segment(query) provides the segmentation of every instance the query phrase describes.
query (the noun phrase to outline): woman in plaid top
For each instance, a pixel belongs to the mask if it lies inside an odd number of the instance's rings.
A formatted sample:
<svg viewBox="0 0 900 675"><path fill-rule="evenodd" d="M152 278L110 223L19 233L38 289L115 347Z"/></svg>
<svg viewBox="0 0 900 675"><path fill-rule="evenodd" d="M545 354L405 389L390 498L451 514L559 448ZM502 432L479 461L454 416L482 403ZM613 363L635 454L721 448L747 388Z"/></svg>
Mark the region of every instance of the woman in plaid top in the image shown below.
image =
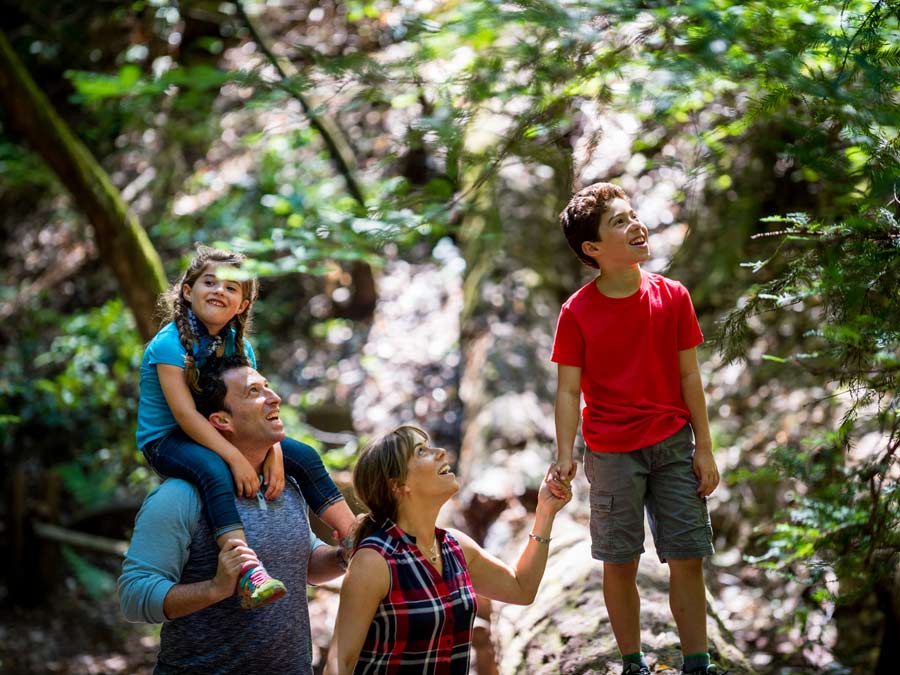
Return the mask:
<svg viewBox="0 0 900 675"><path fill-rule="evenodd" d="M463 675L468 672L470 644L478 594L507 603L529 604L535 597L546 563L552 525L556 513L571 499L571 491L561 500L550 492L545 481L540 489L534 527L515 567L503 563L461 532L435 527L438 514L444 503L460 489L443 449L430 447L427 433L413 426L402 426L374 442L361 453L353 475L357 494L371 512L356 533L356 551L343 583L334 639L326 672L332 675Z"/></svg>

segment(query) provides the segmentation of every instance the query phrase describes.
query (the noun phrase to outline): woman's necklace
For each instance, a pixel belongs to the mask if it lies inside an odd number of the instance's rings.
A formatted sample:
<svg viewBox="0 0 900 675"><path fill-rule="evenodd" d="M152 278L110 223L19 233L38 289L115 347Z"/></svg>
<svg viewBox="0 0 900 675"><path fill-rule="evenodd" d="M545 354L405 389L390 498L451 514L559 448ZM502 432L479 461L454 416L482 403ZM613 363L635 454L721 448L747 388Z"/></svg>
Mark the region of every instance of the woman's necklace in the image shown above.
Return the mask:
<svg viewBox="0 0 900 675"><path fill-rule="evenodd" d="M420 548L420 550L425 556L432 564L436 564L438 560L437 539L436 541L436 537L432 544L428 549L424 549Z"/></svg>

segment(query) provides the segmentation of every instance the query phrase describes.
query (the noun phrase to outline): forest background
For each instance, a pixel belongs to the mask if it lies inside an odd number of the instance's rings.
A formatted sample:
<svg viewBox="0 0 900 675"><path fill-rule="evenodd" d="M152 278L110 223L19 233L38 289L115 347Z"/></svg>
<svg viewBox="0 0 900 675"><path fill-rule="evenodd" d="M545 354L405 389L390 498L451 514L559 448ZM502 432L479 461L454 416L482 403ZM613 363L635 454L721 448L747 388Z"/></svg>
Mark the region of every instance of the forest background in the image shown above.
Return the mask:
<svg viewBox="0 0 900 675"><path fill-rule="evenodd" d="M315 444L341 481L365 438L395 422L415 421L455 452L465 486L452 516L491 547L508 552L554 448L551 412L556 374L547 359L559 305L588 277L566 247L555 217L573 191L599 179L621 183L651 231L652 271L665 272L690 288L707 342L700 353L723 484L711 500L718 553L707 565L715 654L738 673L893 673L900 653L900 592L897 379L900 357L898 173L900 1L610 2L385 0L242 2L3 0L0 4L0 258L0 451L4 480L0 524L0 672L150 672L157 637L153 629L126 625L115 609L114 579L137 505L155 481L133 443L141 347L157 329L156 297L182 270L195 242L218 243L247 252L264 281L253 336L263 370L288 403L290 432ZM601 600L572 576L583 552L586 493L581 488L562 538L579 556L550 558L549 589L530 612L494 608L491 640L500 672L617 672L614 648L591 637L609 633ZM651 656L660 671L677 655L677 640L663 620L650 628ZM595 592L600 580L595 565L582 578Z"/></svg>

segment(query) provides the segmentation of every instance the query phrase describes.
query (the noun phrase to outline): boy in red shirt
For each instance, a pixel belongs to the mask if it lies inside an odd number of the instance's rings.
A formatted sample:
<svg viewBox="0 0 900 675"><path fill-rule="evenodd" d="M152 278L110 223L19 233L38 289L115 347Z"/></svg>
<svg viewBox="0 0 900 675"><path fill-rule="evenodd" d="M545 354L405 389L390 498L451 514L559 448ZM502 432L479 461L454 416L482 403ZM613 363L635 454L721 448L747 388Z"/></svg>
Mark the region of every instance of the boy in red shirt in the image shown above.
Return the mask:
<svg viewBox="0 0 900 675"><path fill-rule="evenodd" d="M637 216L622 188L609 183L596 183L575 194L561 215L561 226L571 248L583 263L600 271L598 276L571 296L561 308L551 359L558 364L558 386L555 409L557 444L556 481L568 482L576 475L573 446L579 422L580 396L585 398L581 429L587 446L584 463L590 486L592 556L604 563L603 590L612 628L623 659L623 675L650 675L640 647L640 601L636 581L639 558L643 550L643 513L646 508L658 555L670 567L670 604L680 637L684 660L683 673L710 675L724 673L709 661L706 630L706 603L702 560L713 553L712 532L705 499L718 485L719 475L713 456L705 399L695 348L703 339L688 292L680 283L642 270L640 264L649 259L648 231Z"/></svg>

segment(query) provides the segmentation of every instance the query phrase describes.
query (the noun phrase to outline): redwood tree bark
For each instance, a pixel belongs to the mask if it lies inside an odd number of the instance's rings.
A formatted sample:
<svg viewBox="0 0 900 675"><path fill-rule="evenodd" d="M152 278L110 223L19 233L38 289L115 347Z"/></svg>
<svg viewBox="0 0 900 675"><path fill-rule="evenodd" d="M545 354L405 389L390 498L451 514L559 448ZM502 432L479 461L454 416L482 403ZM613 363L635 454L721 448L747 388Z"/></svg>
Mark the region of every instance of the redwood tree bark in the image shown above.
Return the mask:
<svg viewBox="0 0 900 675"><path fill-rule="evenodd" d="M149 340L158 328L153 320L157 299L167 284L161 261L146 233L102 167L54 109L51 103L38 87L14 51L6 36L0 31L0 103L6 111L7 123L37 151L70 193L76 205L86 216L93 227L97 246L103 260L113 271L118 281L122 295L134 315L137 327L142 339Z"/></svg>

